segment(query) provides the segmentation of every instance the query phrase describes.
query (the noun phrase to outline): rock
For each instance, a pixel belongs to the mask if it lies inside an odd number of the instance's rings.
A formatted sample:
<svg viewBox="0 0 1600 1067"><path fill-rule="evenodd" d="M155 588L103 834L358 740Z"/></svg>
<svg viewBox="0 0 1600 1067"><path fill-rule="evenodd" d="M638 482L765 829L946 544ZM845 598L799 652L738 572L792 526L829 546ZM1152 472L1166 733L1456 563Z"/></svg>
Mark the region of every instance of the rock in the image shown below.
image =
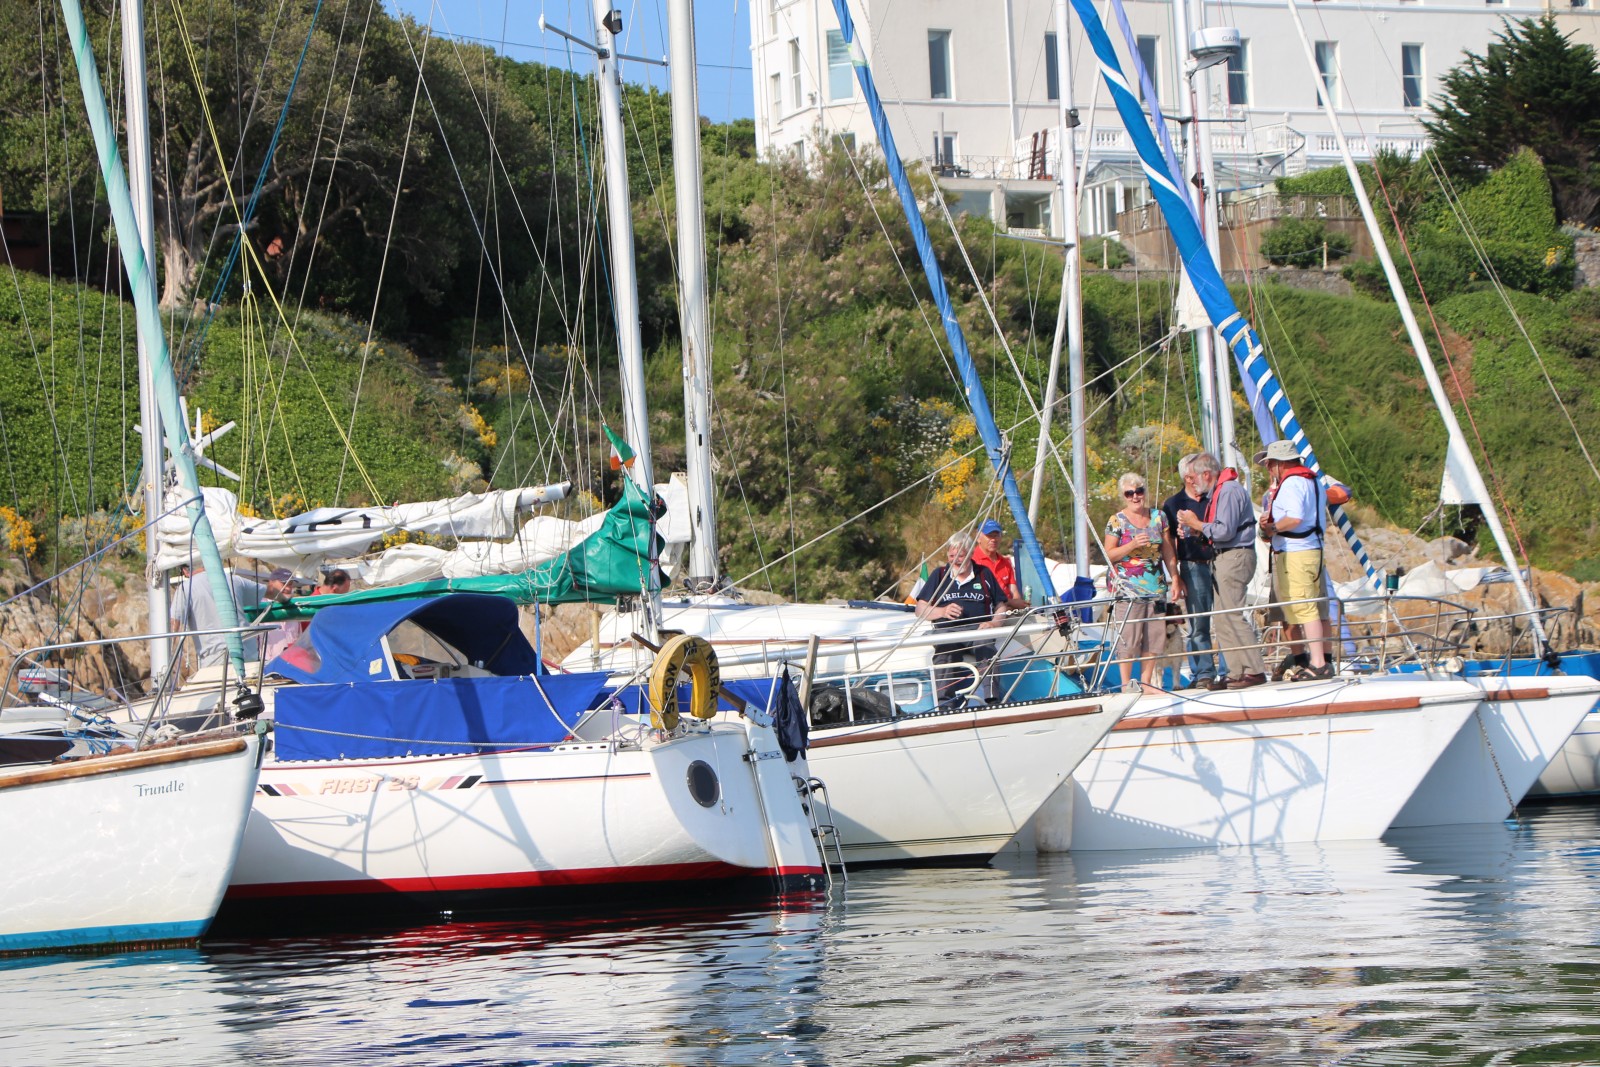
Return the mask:
<svg viewBox="0 0 1600 1067"><path fill-rule="evenodd" d="M1452 565L1462 558L1472 556L1473 548L1461 539L1449 536L1444 536L1426 543L1423 550L1426 558L1444 565Z"/></svg>

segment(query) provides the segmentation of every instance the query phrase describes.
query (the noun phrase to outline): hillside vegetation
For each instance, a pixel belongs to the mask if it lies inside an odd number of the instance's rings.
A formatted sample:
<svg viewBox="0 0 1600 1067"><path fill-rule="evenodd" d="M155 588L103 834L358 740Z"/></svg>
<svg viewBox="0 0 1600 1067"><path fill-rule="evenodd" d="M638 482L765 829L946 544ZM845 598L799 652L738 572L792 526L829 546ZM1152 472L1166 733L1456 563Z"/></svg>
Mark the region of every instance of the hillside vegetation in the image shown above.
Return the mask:
<svg viewBox="0 0 1600 1067"><path fill-rule="evenodd" d="M201 6L230 31L199 39L199 66L171 49L151 71L174 154L157 172L158 250L176 357L203 427L238 423L208 454L242 475L240 500L261 514L573 479L572 514L587 513L616 495L600 425L621 425L593 79L442 40L416 60L422 27L375 10L366 52L340 49L337 23L300 10L279 28L266 11L209 1ZM799 597L891 595L949 533L1002 509L898 206L872 153L825 147L805 161L756 159L750 122L701 127L715 335L713 441L724 571L751 586ZM1535 563L1600 579L1600 493L1577 441L1596 437L1600 295L1572 291L1572 235L1560 228L1542 161L1526 152L1471 172L1458 202L1511 293L1512 319L1471 245L1448 230L1457 213L1431 193L1422 161L1378 161L1417 260L1439 329L1433 352ZM0 538L39 571L55 570L130 525L125 504L137 471L131 307L94 289L9 271L0 300ZM1268 283L1238 292L1328 469L1354 487L1361 514L1412 529L1433 513L1446 440L1393 307L1363 263L1347 268L1364 294L1344 299ZM1172 278L1124 281L1090 271L1084 289L1091 443L1089 508L1097 529L1113 507L1116 475L1138 469L1163 493L1176 489L1175 460L1197 448L1197 389L1186 339L1171 332ZM963 218L960 245L942 222L932 182L916 175L950 293L1026 492L1062 271L1059 251ZM68 54L49 26L0 43L0 178L10 205L38 212L59 272L79 280L101 277L113 256ZM669 124L664 94L629 87L625 105L654 454L662 478L685 461ZM241 159L235 192L260 171L263 193L246 231L260 268L225 270L237 226L215 159ZM1052 462L1040 527L1050 550L1063 553L1073 505ZM186 200L177 157L195 158L208 194ZM1341 173L1298 178L1307 193L1348 189ZM1479 536L1471 517L1448 512L1430 528ZM17 26L35 26L35 11L0 0ZM1235 397L1242 447L1254 450L1249 415ZM170 11L150 8L152 26L168 40ZM95 40L105 40L109 11L93 11ZM289 330L263 292L283 293ZM293 82L302 41L312 42L299 83ZM350 116L337 135L322 110ZM1063 403L1053 435L1066 452Z"/></svg>

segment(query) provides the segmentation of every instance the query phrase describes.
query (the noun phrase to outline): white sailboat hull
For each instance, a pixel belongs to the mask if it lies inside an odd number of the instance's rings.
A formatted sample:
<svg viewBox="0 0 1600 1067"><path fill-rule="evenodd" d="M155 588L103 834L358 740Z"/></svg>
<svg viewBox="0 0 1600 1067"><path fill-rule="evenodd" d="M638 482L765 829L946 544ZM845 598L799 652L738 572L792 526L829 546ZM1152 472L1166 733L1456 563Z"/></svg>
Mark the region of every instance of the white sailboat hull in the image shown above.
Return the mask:
<svg viewBox="0 0 1600 1067"><path fill-rule="evenodd" d="M228 898L229 905L320 901L326 908L388 906L414 911L525 905L655 883L747 880L756 888L820 889L823 876L816 845L779 752L758 742L750 760L746 729L720 723L665 741L627 745L604 741L488 755L436 756L381 760L266 762ZM715 786L695 799L690 767L714 776Z"/></svg>
<svg viewBox="0 0 1600 1067"><path fill-rule="evenodd" d="M187 943L200 938L216 913L237 855L256 783L260 740L250 737L209 741L51 765L12 767L0 773L0 813L5 861L0 867L0 953L42 952Z"/></svg>
<svg viewBox="0 0 1600 1067"><path fill-rule="evenodd" d="M1585 716L1571 736L1540 775L1530 791L1531 795L1549 797L1584 796L1600 793L1600 711L1594 711Z"/></svg>
<svg viewBox="0 0 1600 1067"><path fill-rule="evenodd" d="M1053 811L1070 811L1072 851L1173 848L1379 838L1472 713L1482 694L1466 683L1380 678L1268 686L1214 693L1194 699L1144 698L1075 771L1073 804L1051 806Z"/></svg>
<svg viewBox="0 0 1600 1067"><path fill-rule="evenodd" d="M1591 678L1549 675L1536 677L1475 676L1463 680L1481 689L1485 696L1394 820L1395 827L1494 822L1503 821L1564 749L1600 697L1600 684Z"/></svg>
<svg viewBox="0 0 1600 1067"><path fill-rule="evenodd" d="M1017 833L1133 703L1132 695L1065 696L943 713L929 712L812 729L808 760L812 773L823 782L846 864L991 858ZM926 626L910 612L834 605L788 604L756 607L708 601L665 605L666 626L710 639L723 657L769 651L776 656L818 639L817 675L857 671L867 684L914 690L921 707L931 706L930 647L911 647L888 654L859 652L863 642L904 637ZM597 643L579 648L565 661L570 668L639 669L643 655L628 638L635 623L623 615L603 619ZM723 677L770 672L771 663L738 665L723 659ZM1032 653L1023 643L1001 650ZM882 682L893 671L899 683Z"/></svg>
<svg viewBox="0 0 1600 1067"><path fill-rule="evenodd" d="M878 863L993 856L1024 825L1132 704L1132 697L1110 695L1036 704L1003 706L941 715L914 716L813 732L808 758L813 773L824 782L847 863Z"/></svg>

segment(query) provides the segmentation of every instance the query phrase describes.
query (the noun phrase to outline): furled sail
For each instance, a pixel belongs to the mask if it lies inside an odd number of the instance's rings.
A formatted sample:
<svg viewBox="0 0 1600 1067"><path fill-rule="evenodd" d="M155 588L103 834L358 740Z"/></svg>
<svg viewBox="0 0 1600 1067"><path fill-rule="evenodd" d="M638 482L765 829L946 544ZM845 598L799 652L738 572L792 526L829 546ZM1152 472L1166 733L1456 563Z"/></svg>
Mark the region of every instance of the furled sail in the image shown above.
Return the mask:
<svg viewBox="0 0 1600 1067"><path fill-rule="evenodd" d="M989 458L1000 481L1016 527L1020 553L1026 557L1047 601L1055 599L1048 567L1010 464L1009 449L995 424L985 390L959 324L917 202L900 157L879 95L845 0L833 0L841 32L876 131L890 177L899 198L960 376L966 399Z"/></svg>

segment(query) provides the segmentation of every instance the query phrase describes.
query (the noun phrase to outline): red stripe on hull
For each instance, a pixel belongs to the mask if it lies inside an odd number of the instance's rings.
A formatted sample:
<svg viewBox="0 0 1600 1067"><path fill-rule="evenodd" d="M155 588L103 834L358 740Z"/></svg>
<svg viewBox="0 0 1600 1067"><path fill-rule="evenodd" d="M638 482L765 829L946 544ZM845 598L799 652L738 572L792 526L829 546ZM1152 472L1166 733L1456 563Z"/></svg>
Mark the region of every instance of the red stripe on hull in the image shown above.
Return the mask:
<svg viewBox="0 0 1600 1067"><path fill-rule="evenodd" d="M589 869L495 873L434 878L420 877L414 878L265 883L229 887L224 899L231 901L300 897L334 897L351 895L471 892L657 882L701 881L768 877L781 878L823 877L822 868L809 865L757 870L713 861L699 863Z"/></svg>
<svg viewBox="0 0 1600 1067"><path fill-rule="evenodd" d="M1298 706L1183 713L1124 719L1114 726L1112 732L1188 726L1223 725L1245 722L1260 722L1304 718L1328 717L1375 712L1414 709L1423 706L1417 696L1376 700L1313 704Z"/></svg>

